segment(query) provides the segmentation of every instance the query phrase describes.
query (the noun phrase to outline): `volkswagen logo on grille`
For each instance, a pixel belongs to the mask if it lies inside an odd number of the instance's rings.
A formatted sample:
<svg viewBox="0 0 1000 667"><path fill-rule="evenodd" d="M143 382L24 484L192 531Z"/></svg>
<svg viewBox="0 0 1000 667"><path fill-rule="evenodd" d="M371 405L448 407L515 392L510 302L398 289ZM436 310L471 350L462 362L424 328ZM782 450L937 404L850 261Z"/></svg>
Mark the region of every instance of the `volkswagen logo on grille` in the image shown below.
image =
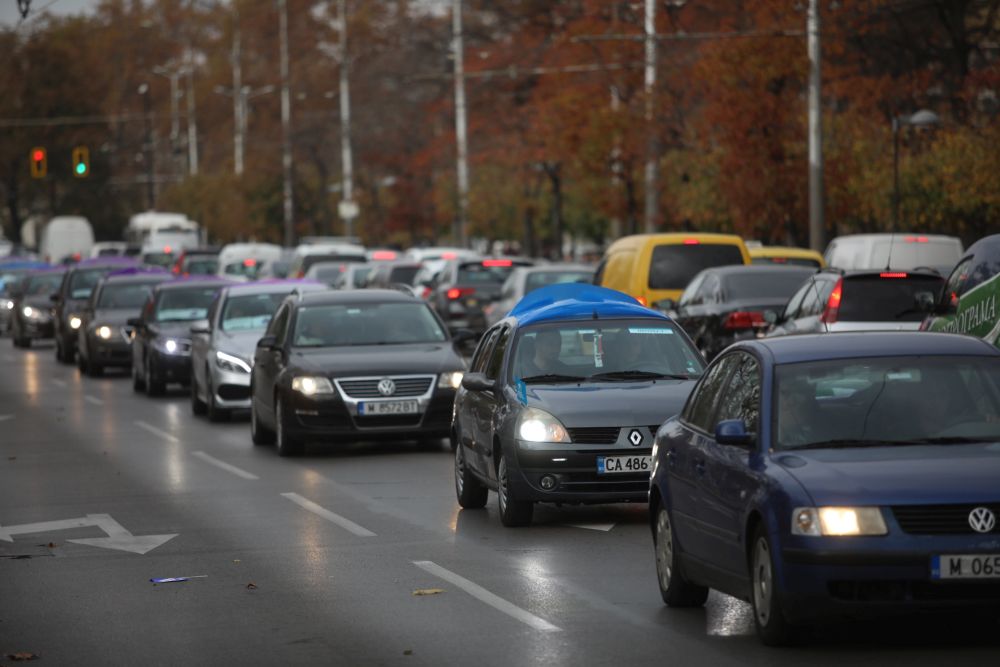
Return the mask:
<svg viewBox="0 0 1000 667"><path fill-rule="evenodd" d="M983 507L979 507L974 509L970 512L968 521L973 530L980 533L988 533L992 531L996 525L996 516L990 509Z"/></svg>
<svg viewBox="0 0 1000 667"><path fill-rule="evenodd" d="M393 380L385 378L380 380L377 386L378 392L383 396L390 396L394 394L396 390L396 386Z"/></svg>
<svg viewBox="0 0 1000 667"><path fill-rule="evenodd" d="M641 445L643 440L643 436L641 432L637 429L632 429L628 435L628 439L633 446L637 446Z"/></svg>

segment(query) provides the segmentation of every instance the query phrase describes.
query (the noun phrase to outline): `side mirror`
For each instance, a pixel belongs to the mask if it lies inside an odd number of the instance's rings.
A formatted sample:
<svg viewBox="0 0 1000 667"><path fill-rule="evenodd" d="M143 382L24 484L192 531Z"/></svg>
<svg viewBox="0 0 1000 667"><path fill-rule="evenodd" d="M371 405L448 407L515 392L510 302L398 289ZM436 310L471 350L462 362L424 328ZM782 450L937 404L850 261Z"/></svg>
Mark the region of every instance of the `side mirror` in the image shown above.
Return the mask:
<svg viewBox="0 0 1000 667"><path fill-rule="evenodd" d="M495 385L494 381L490 380L482 373L468 373L463 376L462 383L462 387L470 391L475 391L479 392L486 391L490 391L494 389Z"/></svg>
<svg viewBox="0 0 1000 667"><path fill-rule="evenodd" d="M745 422L741 419L721 420L717 425L715 431L715 439L718 444L723 445L731 445L745 447L750 446L754 441L754 434L747 432Z"/></svg>
<svg viewBox="0 0 1000 667"><path fill-rule="evenodd" d="M211 334L211 329L208 320L198 320L191 325L190 329L190 333L194 335L206 335Z"/></svg>
<svg viewBox="0 0 1000 667"><path fill-rule="evenodd" d="M130 318L125 322L128 326L137 328L142 326L143 322L142 318Z"/></svg>
<svg viewBox="0 0 1000 667"><path fill-rule="evenodd" d="M256 345L257 349L275 349L277 345L277 340L276 336L270 335L263 337L259 339Z"/></svg>
<svg viewBox="0 0 1000 667"><path fill-rule="evenodd" d="M676 309L677 304L674 300L669 298L667 298L657 301L652 304L654 308L663 311L671 311Z"/></svg>
<svg viewBox="0 0 1000 667"><path fill-rule="evenodd" d="M452 342L455 344L459 344L476 338L476 334L472 331L468 329L457 329L452 335Z"/></svg>

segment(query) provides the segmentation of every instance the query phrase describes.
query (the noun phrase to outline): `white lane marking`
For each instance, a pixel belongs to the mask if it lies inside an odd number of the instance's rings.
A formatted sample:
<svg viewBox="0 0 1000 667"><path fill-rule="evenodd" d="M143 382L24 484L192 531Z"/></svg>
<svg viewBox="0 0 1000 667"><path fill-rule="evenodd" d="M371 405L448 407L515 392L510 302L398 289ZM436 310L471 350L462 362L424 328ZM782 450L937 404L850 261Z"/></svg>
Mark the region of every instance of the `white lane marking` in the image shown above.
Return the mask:
<svg viewBox="0 0 1000 667"><path fill-rule="evenodd" d="M197 451L192 454L208 463L242 478L248 480L256 480L260 478L255 475L230 464L216 458L202 451Z"/></svg>
<svg viewBox="0 0 1000 667"><path fill-rule="evenodd" d="M16 416L11 414L12 415L0 415L0 422L1 422L12 419Z"/></svg>
<svg viewBox="0 0 1000 667"><path fill-rule="evenodd" d="M179 439L175 436L152 425L144 421L136 420L133 423L143 429L168 441L175 443L179 442Z"/></svg>
<svg viewBox="0 0 1000 667"><path fill-rule="evenodd" d="M64 388L68 386L68 384L65 380L57 379L51 379L52 383L60 387Z"/></svg>
<svg viewBox="0 0 1000 667"><path fill-rule="evenodd" d="M353 522L320 506L313 502L295 493L281 493L281 495L295 503L301 507L341 527L358 536L365 537L374 537L376 534Z"/></svg>
<svg viewBox="0 0 1000 667"><path fill-rule="evenodd" d="M509 616L538 630L548 632L558 632L562 629L515 605L472 582L430 561L412 561L417 567L454 585L486 604Z"/></svg>
<svg viewBox="0 0 1000 667"><path fill-rule="evenodd" d="M84 395L84 400L94 405L98 405L99 406L104 405L104 401L96 397L88 395Z"/></svg>

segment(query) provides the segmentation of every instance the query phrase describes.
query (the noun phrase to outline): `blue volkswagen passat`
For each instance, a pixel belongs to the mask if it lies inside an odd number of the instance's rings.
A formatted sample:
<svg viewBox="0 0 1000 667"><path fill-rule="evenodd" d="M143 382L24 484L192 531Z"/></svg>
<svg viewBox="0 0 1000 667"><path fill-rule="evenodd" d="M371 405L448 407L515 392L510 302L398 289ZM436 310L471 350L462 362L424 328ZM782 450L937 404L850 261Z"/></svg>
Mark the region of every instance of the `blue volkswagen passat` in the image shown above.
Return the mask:
<svg viewBox="0 0 1000 667"><path fill-rule="evenodd" d="M580 284L564 284L541 288L529 294L482 338L456 397L452 434L455 451L455 483L459 504L466 509L484 507L489 490L497 490L501 522L506 526L526 526L532 519L534 502L585 503L647 502L652 435L663 421L679 410L704 367L703 358L681 329L665 315L641 306L633 297L605 288Z"/></svg>
<svg viewBox="0 0 1000 667"><path fill-rule="evenodd" d="M661 426L655 441L650 494L650 513L660 592L668 606L701 606L710 587L752 602L758 635L765 644L781 644L795 638L795 625L826 616L980 604L1000 610L1000 351L979 339L944 334L871 332L749 341L729 347L707 370L679 415Z"/></svg>

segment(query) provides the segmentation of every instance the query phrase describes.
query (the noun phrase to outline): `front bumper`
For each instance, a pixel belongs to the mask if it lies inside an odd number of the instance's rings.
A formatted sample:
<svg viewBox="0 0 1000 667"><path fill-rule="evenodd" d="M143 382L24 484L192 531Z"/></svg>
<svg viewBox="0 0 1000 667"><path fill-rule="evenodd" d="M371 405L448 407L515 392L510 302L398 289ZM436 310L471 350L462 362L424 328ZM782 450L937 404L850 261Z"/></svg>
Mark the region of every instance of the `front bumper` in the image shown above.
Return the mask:
<svg viewBox="0 0 1000 667"><path fill-rule="evenodd" d="M171 354L167 354L158 350L152 350L150 362L152 372L156 379L169 383L189 384L191 376L191 365L190 352Z"/></svg>
<svg viewBox="0 0 1000 667"><path fill-rule="evenodd" d="M217 407L228 410L250 409L251 405L250 394L250 374L230 371L221 369L214 363L210 361L209 372L211 379L211 387Z"/></svg>
<svg viewBox="0 0 1000 667"><path fill-rule="evenodd" d="M36 339L50 339L54 338L54 321L50 318L42 319L22 317L20 320L20 327L21 335L27 338Z"/></svg>

